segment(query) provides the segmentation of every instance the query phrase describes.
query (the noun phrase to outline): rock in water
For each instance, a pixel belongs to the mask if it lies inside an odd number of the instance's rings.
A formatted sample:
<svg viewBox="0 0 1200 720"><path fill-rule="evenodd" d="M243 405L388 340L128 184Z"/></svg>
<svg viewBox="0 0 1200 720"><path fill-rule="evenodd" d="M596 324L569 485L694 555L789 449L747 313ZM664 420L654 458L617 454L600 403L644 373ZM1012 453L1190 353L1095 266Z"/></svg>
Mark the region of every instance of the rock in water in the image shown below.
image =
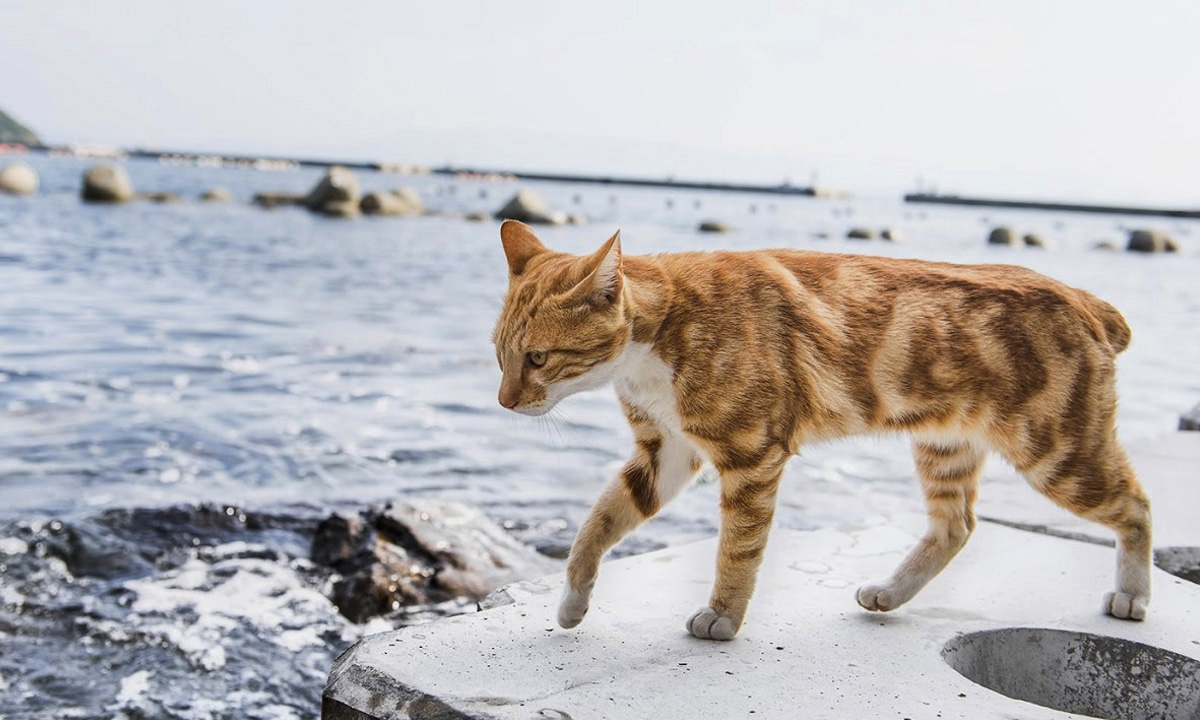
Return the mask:
<svg viewBox="0 0 1200 720"><path fill-rule="evenodd" d="M310 210L334 217L350 217L358 214L359 192L359 181L354 173L343 167L334 166L329 168L324 176L305 198L304 203ZM349 210L349 205L353 205L353 210Z"/></svg>
<svg viewBox="0 0 1200 720"><path fill-rule="evenodd" d="M544 224L561 225L567 222L567 214L557 211L552 211L544 198L534 190L522 189L517 192L504 207L495 213L494 217L499 220L512 219L532 224Z"/></svg>
<svg viewBox="0 0 1200 720"><path fill-rule="evenodd" d="M1200 404L1197 404L1192 410L1180 416L1179 425L1178 429L1182 431L1200 431Z"/></svg>
<svg viewBox="0 0 1200 720"><path fill-rule="evenodd" d="M867 228L853 228L848 231L846 237L850 239L871 240L875 238L876 234L874 230Z"/></svg>
<svg viewBox="0 0 1200 720"><path fill-rule="evenodd" d="M0 169L0 192L17 195L25 195L34 194L39 186L39 180L37 172L27 164L19 162L9 164Z"/></svg>
<svg viewBox="0 0 1200 720"><path fill-rule="evenodd" d="M410 217L423 215L425 210L424 205L418 193L410 188L401 188L391 192L372 192L364 195L360 203L360 208L363 213L369 215L403 216Z"/></svg>
<svg viewBox="0 0 1200 720"><path fill-rule="evenodd" d="M473 212L465 214L464 218L465 220L473 222L484 222L492 218L491 216L482 212Z"/></svg>
<svg viewBox="0 0 1200 720"><path fill-rule="evenodd" d="M124 168L116 165L108 164L99 164L93 166L86 171L83 178L82 199L89 202L114 203L126 202L134 199L135 195L133 184Z"/></svg>
<svg viewBox="0 0 1200 720"><path fill-rule="evenodd" d="M1135 252L1152 253L1165 252L1172 253L1178 251L1178 246L1172 237L1163 231L1140 229L1130 232L1127 250Z"/></svg>
<svg viewBox="0 0 1200 720"><path fill-rule="evenodd" d="M561 565L516 541L480 511L458 503L422 500L398 502L357 515L335 514L321 523L314 538L311 555L314 562L334 569L340 577L333 583L331 598L345 617L357 623L404 606L427 604L462 598L479 600L501 585L557 571Z"/></svg>
<svg viewBox="0 0 1200 720"><path fill-rule="evenodd" d="M200 200L207 202L231 202L234 198L231 192L224 188L217 187L209 190L202 194Z"/></svg>
<svg viewBox="0 0 1200 720"><path fill-rule="evenodd" d="M884 241L893 242L899 242L901 239L901 234L898 230L888 227L890 228L885 228L881 231L880 236Z"/></svg>
<svg viewBox="0 0 1200 720"><path fill-rule="evenodd" d="M252 203L270 209L282 206L304 205L307 196L290 193L274 192L260 192L253 195Z"/></svg>
<svg viewBox="0 0 1200 720"><path fill-rule="evenodd" d="M1041 236L1033 233L1023 235L1023 239L1024 245L1028 247L1032 247L1045 248L1045 241Z"/></svg>
<svg viewBox="0 0 1200 720"><path fill-rule="evenodd" d="M1004 226L994 228L990 233L987 242L990 245L1016 246L1022 243L1020 237L1011 227Z"/></svg>
<svg viewBox="0 0 1200 720"><path fill-rule="evenodd" d="M730 231L730 227L726 223L715 220L707 220L700 223L697 228L699 232L710 233L726 233Z"/></svg>
<svg viewBox="0 0 1200 720"><path fill-rule="evenodd" d="M157 203L175 203L180 202L181 198L178 194L170 192L150 192L146 193L139 193L135 196L139 199Z"/></svg>

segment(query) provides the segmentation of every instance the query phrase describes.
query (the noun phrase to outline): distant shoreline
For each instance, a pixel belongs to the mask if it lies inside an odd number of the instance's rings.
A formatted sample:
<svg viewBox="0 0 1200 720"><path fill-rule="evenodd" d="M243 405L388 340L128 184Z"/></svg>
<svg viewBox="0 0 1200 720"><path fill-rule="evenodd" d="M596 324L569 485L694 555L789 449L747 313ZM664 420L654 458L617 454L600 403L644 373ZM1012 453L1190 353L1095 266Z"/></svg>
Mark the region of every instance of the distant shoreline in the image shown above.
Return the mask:
<svg viewBox="0 0 1200 720"><path fill-rule="evenodd" d="M786 182L776 185L711 181L679 180L669 177L660 179L639 177L469 168L449 165L434 167L362 161L351 161L175 151L165 150L30 145L28 151L57 155L117 160L135 158L204 166L205 164L253 167L265 165L275 169L292 169L302 167L325 168L337 166L355 170L417 175L436 175L485 179L501 179L693 190L700 190L847 199L850 193L807 186L796 186Z"/></svg>
<svg viewBox="0 0 1200 720"><path fill-rule="evenodd" d="M1020 200L1011 200L916 193L911 193L904 196L905 203L917 203L1024 209L1052 211L1064 211L1124 215L1156 216L1192 219L1200 219L1200 208L1192 210L1111 205L1090 203L1073 203Z"/></svg>

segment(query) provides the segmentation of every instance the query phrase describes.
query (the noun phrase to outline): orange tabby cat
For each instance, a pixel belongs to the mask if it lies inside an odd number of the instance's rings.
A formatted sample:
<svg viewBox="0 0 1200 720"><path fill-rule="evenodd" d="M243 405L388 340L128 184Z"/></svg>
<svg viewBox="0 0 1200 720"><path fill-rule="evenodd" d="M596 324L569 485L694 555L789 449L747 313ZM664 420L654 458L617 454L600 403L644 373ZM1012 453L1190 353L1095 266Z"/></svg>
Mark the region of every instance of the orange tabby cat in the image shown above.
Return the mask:
<svg viewBox="0 0 1200 720"><path fill-rule="evenodd" d="M973 529L977 479L987 451L996 450L1045 495L1068 510L1112 528L1119 538L1116 589L1104 596L1105 611L1119 618L1144 619L1150 596L1151 525L1149 504L1115 436L1114 358L1130 342L1130 330L1117 310L1091 295L1017 266L951 264L785 250L622 256L618 232L590 257L551 252L521 223L507 220L500 230L509 268L509 290L493 337L502 374L499 404L525 415L543 415L569 394L613 382L637 443L623 471L607 486L574 540L558 621L568 629L583 620L602 557L613 545L689 485L704 462L711 462L720 474L722 519L716 577L709 604L690 617L686 626L694 637L731 640L742 624L771 525L778 484L786 462L804 443L866 433L908 431L928 508L929 531L888 579L858 588L857 602L870 611L889 611L908 601L960 551Z"/></svg>

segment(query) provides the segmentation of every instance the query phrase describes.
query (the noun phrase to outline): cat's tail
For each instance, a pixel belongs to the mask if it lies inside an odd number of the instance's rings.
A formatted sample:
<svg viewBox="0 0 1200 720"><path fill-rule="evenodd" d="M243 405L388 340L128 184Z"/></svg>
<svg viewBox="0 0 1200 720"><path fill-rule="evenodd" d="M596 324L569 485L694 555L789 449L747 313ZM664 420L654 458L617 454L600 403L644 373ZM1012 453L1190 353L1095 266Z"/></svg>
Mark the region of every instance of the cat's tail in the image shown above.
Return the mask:
<svg viewBox="0 0 1200 720"><path fill-rule="evenodd" d="M1115 354L1125 350L1131 342L1132 332L1120 311L1108 303L1086 292L1083 295L1089 309L1102 326L1104 333L1104 338L1112 348Z"/></svg>

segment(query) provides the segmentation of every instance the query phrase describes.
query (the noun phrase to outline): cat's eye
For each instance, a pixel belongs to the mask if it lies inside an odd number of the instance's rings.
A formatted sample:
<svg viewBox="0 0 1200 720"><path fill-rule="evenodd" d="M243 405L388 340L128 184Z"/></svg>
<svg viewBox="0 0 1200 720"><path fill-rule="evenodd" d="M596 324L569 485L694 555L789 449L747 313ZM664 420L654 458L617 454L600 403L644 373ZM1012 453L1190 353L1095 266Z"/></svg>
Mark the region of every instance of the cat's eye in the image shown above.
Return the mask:
<svg viewBox="0 0 1200 720"><path fill-rule="evenodd" d="M527 359L530 365L534 367L541 367L545 365L548 359L548 353L545 351L532 351L527 354Z"/></svg>

